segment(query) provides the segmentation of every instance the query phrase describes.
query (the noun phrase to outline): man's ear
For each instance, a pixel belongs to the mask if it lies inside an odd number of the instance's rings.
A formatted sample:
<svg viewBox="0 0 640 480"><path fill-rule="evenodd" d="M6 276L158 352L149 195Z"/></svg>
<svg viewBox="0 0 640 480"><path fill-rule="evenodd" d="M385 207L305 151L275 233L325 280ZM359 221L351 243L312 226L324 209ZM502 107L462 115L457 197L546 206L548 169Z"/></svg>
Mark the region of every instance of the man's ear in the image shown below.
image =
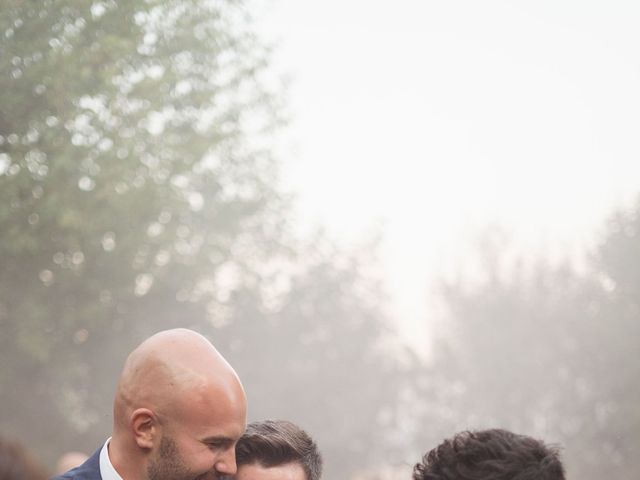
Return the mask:
<svg viewBox="0 0 640 480"><path fill-rule="evenodd" d="M130 419L130 424L135 441L140 448L149 449L153 448L155 442L159 434L159 426L157 418L151 410L144 408L139 408L132 412Z"/></svg>

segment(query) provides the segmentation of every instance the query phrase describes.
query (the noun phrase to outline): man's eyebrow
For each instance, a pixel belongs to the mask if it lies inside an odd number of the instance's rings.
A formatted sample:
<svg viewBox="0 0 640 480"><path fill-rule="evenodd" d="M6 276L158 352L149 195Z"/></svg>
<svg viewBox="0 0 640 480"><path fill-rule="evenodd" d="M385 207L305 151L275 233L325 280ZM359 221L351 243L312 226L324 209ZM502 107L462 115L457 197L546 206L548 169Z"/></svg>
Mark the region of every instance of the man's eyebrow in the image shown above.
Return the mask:
<svg viewBox="0 0 640 480"><path fill-rule="evenodd" d="M236 440L232 438L225 436L211 436L205 438L201 440L203 443L222 443L233 442Z"/></svg>

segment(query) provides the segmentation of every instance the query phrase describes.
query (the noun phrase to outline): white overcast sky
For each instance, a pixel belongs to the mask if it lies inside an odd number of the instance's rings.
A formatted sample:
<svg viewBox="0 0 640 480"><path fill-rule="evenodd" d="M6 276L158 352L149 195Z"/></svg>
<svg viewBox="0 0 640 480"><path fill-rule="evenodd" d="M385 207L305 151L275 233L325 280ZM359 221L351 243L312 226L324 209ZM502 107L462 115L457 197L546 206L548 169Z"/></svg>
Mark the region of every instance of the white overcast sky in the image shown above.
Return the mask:
<svg viewBox="0 0 640 480"><path fill-rule="evenodd" d="M321 224L344 243L356 242L381 224L384 236L382 257L395 312L407 337L425 333L417 327L430 317L426 294L430 280L468 259L473 234L487 224L500 224L511 230L524 249L543 246L554 252L573 252L594 240L605 216L615 206L629 205L640 191L640 1L553 1L305 0L273 0L261 21L263 32L276 43L275 68L292 78L287 98L293 118L282 155L286 185L298 195L299 218L303 227Z"/></svg>

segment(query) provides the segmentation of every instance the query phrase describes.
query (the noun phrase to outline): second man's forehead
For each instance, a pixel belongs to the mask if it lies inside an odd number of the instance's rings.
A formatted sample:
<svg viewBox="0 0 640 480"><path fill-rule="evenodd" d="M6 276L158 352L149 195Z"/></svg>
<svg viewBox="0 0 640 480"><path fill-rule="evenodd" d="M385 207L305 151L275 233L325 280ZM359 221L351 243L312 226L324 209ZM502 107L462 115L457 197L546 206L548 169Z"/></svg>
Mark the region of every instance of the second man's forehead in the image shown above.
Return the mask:
<svg viewBox="0 0 640 480"><path fill-rule="evenodd" d="M307 480L304 470L301 464L297 462L291 462L271 467L266 467L258 463L253 463L238 465L238 471L233 480Z"/></svg>

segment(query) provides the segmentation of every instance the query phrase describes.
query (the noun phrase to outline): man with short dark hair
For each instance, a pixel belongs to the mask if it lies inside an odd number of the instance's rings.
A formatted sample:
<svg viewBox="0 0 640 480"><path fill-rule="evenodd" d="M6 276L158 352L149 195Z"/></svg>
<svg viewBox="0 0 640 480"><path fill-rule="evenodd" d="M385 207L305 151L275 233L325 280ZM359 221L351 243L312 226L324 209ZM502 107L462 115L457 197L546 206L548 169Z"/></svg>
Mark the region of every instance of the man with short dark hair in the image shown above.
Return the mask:
<svg viewBox="0 0 640 480"><path fill-rule="evenodd" d="M422 462L415 465L413 473L413 480L565 480L564 471L557 448L547 446L543 442L524 435L520 435L501 429L493 429L473 432L466 431L457 434L452 438L447 440L423 456Z"/></svg>
<svg viewBox="0 0 640 480"><path fill-rule="evenodd" d="M267 420L267 421L251 423L236 445L236 460L238 467L237 475L233 476L235 480L320 480L322 468L322 459L316 444L306 432L291 422L280 420Z"/></svg>

